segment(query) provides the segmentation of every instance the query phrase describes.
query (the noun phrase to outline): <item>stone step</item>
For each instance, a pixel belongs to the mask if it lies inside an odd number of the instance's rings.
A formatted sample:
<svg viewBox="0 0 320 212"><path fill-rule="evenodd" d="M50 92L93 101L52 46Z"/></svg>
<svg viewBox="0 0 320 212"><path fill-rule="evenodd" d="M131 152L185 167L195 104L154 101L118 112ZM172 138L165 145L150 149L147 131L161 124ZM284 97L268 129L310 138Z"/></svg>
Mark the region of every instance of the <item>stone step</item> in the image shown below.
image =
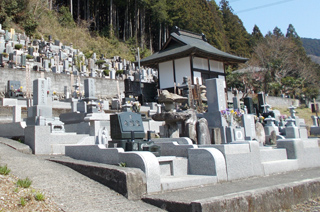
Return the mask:
<svg viewBox="0 0 320 212"><path fill-rule="evenodd" d="M265 148L261 148L260 151L261 162L269 162L273 161L286 160L287 158L287 154L286 149L281 149Z"/></svg>
<svg viewBox="0 0 320 212"><path fill-rule="evenodd" d="M267 175L279 173L283 173L289 171L297 170L299 168L298 165L298 161L295 159L292 159L288 160L280 160L276 161L264 162L262 164L265 176L266 175Z"/></svg>
<svg viewBox="0 0 320 212"><path fill-rule="evenodd" d="M160 176L183 176L188 174L188 159L183 157L167 156L160 156L162 157L157 157L160 167Z"/></svg>
<svg viewBox="0 0 320 212"><path fill-rule="evenodd" d="M216 184L217 182L217 177L215 176L195 175L183 175L185 176L174 177L176 176L171 176L161 177L161 187L162 191L174 190L178 189L201 186L202 185Z"/></svg>

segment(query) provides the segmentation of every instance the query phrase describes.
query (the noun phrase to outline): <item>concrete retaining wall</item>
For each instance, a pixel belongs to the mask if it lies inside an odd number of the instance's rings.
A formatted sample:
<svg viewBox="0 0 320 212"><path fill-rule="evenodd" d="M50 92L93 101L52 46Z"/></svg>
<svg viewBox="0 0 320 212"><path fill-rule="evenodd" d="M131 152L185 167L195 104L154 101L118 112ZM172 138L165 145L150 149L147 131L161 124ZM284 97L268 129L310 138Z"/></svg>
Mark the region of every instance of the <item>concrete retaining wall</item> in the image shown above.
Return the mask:
<svg viewBox="0 0 320 212"><path fill-rule="evenodd" d="M50 161L56 162L69 167L78 172L90 178L103 184L121 194L131 200L137 200L141 199L144 194L146 194L146 180L145 175L140 169L132 168L125 168L109 165L97 163L76 160L70 159L51 159Z"/></svg>
<svg viewBox="0 0 320 212"><path fill-rule="evenodd" d="M117 95L118 91L117 87L117 81L119 85L120 94L124 92L124 80L118 80L120 81L104 78L94 78L96 87L96 97L108 98L112 98L113 96ZM7 80L13 80L20 81L20 82L24 92L26 91L26 74L25 70L21 69L16 69L0 68L0 93L5 92L7 87ZM58 74L50 72L43 72L45 77L50 77L52 81L52 91L56 91L58 95L64 93L64 86L68 86L69 92L72 86L71 83L71 75L63 74ZM41 72L33 71L31 71L30 82L30 86L31 86L30 90L32 91L33 80L41 78ZM82 77L80 78L82 86L84 83L84 79L89 77ZM76 81L77 76L74 76L74 84ZM82 89L83 91L83 86Z"/></svg>
<svg viewBox="0 0 320 212"><path fill-rule="evenodd" d="M277 186L271 187L264 189L247 191L235 194L224 196L223 200L220 198L214 198L192 202L191 205L190 211L195 212L225 211L277 211L281 209L289 209L293 205L303 202L307 199L316 197L319 195L320 187L320 177L316 180L305 180L305 182L293 183L281 186L282 187Z"/></svg>
<svg viewBox="0 0 320 212"><path fill-rule="evenodd" d="M305 181L297 182L274 186L253 190L249 190L226 195L198 200L190 202L176 201L164 201L161 199L143 198L144 202L151 204L168 211L202 212L223 211L278 211L282 209L290 209L292 205L298 204L308 199L317 197L320 193L320 178Z"/></svg>

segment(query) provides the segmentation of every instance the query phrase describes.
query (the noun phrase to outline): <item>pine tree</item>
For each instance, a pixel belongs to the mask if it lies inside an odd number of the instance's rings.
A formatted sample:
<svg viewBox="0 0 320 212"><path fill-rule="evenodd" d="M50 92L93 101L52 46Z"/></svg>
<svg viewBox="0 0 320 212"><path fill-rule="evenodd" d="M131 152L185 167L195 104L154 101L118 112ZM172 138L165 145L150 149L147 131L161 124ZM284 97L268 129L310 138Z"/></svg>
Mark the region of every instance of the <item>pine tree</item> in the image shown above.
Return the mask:
<svg viewBox="0 0 320 212"><path fill-rule="evenodd" d="M220 5L221 10L223 19L224 27L228 40L229 48L227 46L226 49L231 53L238 55L247 57L250 56L251 49L250 48L250 37L245 28L244 27L242 22L238 16L233 14L233 10L229 4L230 3L226 0L221 0Z"/></svg>
<svg viewBox="0 0 320 212"><path fill-rule="evenodd" d="M284 35L281 30L280 28L276 27L275 27L273 31L273 35L277 37L277 38L284 37Z"/></svg>
<svg viewBox="0 0 320 212"><path fill-rule="evenodd" d="M256 24L253 29L253 31L251 35L251 47L252 49L255 45L256 47L256 44L264 39L263 35L260 30L258 26Z"/></svg>

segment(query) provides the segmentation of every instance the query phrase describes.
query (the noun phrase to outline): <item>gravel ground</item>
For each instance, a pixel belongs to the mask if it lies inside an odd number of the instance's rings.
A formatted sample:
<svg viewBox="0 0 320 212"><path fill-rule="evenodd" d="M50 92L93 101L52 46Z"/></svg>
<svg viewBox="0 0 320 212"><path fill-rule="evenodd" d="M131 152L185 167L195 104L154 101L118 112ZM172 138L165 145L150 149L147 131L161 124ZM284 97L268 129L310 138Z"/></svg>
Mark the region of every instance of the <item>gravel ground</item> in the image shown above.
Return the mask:
<svg viewBox="0 0 320 212"><path fill-rule="evenodd" d="M87 212L94 211L163 211L156 207L140 201L131 201L116 192L101 184L90 179L67 167L43 159L34 155L23 154L5 145L0 144L0 166L7 165L13 175L21 179L30 178L34 189L38 189L45 193L49 197L51 201L56 203L58 208L64 211L85 211ZM12 211L11 209L3 211Z"/></svg>

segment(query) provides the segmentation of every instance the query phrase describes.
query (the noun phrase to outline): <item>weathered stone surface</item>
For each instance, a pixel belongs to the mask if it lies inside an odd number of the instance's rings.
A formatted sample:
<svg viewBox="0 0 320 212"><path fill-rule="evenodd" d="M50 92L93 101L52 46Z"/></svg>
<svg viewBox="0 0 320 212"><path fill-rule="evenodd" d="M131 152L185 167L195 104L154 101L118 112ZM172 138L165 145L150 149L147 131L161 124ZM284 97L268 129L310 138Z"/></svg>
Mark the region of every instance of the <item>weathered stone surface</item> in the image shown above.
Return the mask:
<svg viewBox="0 0 320 212"><path fill-rule="evenodd" d="M257 141L258 141L260 145L265 145L266 140L265 137L265 133L263 125L259 122L258 121L255 125L256 135Z"/></svg>
<svg viewBox="0 0 320 212"><path fill-rule="evenodd" d="M81 161L66 158L64 159L52 159L50 160L59 163L69 167L94 180L99 182L116 191L131 200L137 200L141 198L146 192L146 177L144 173L140 169L134 168L124 168L111 165L104 164L98 163L93 162Z"/></svg>
<svg viewBox="0 0 320 212"><path fill-rule="evenodd" d="M167 90L163 90L161 94L159 96L158 101L163 103L166 102L171 102L184 103L188 101L187 97L183 97L179 95L172 93L168 92Z"/></svg>
<svg viewBox="0 0 320 212"><path fill-rule="evenodd" d="M184 121L188 119L191 115L185 112L163 112L165 113L161 113L152 115L152 119L156 121L165 121L167 123L171 122L175 122Z"/></svg>
<svg viewBox="0 0 320 212"><path fill-rule="evenodd" d="M198 144L211 144L210 134L208 126L208 123L206 119L205 118L201 118L197 123L197 132Z"/></svg>
<svg viewBox="0 0 320 212"><path fill-rule="evenodd" d="M195 143L198 143L197 133L197 129L196 125L198 120L197 121L196 111L192 109L190 109L185 112L185 113L189 114L189 117L183 124L184 129L182 133L182 136L191 138Z"/></svg>

